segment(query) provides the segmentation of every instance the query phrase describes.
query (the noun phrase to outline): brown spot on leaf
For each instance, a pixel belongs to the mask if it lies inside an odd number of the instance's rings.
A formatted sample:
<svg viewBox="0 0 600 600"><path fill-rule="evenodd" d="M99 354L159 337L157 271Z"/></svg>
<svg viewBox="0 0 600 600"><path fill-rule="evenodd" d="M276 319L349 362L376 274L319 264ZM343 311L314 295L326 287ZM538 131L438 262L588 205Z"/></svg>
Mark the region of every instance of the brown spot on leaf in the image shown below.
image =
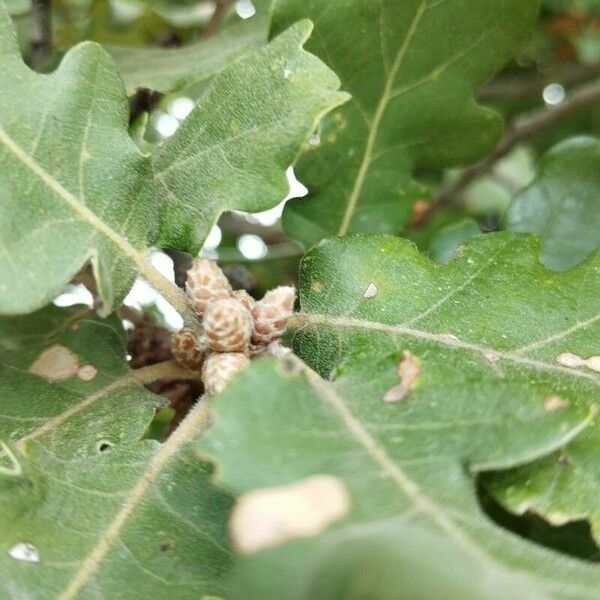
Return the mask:
<svg viewBox="0 0 600 600"><path fill-rule="evenodd" d="M74 376L78 370L78 359L77 355L67 348L60 345L54 345L44 350L32 364L29 368L29 372L34 375L53 381L59 381L67 379Z"/></svg>
<svg viewBox="0 0 600 600"><path fill-rule="evenodd" d="M291 539L316 535L324 530L332 523L345 517L350 512L350 497L344 483L338 478L328 475L316 475L285 486L259 489L243 495L238 501L233 511L230 522L230 533L233 545L236 550L243 553L252 553L263 549L277 546Z"/></svg>
<svg viewBox="0 0 600 600"><path fill-rule="evenodd" d="M563 409L569 406L569 402L557 395L552 394L543 399L543 407L545 411L551 412Z"/></svg>
<svg viewBox="0 0 600 600"><path fill-rule="evenodd" d="M421 373L420 361L409 351L404 351L402 360L397 367L397 372L400 379L400 383L390 388L383 397L384 401L390 403L395 403L403 400L414 386Z"/></svg>

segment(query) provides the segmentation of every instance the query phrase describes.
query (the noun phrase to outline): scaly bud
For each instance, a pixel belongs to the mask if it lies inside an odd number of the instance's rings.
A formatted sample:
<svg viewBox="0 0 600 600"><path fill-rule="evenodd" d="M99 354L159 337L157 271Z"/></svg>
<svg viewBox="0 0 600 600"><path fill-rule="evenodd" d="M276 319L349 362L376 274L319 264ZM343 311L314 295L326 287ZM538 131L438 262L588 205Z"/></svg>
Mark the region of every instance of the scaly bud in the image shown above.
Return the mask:
<svg viewBox="0 0 600 600"><path fill-rule="evenodd" d="M186 292L189 304L197 315L203 316L209 304L220 299L228 298L232 292L231 285L217 264L213 261L199 257L194 260L191 268L187 271Z"/></svg>
<svg viewBox="0 0 600 600"><path fill-rule="evenodd" d="M185 367L193 371L200 371L204 361L205 353L197 347L197 334L190 329L185 328L172 334L171 339L171 351L176 361Z"/></svg>
<svg viewBox="0 0 600 600"><path fill-rule="evenodd" d="M233 298L228 298L213 302L207 307L203 321L203 325L209 348L216 352L247 352L252 330L252 319L251 314L240 301Z"/></svg>
<svg viewBox="0 0 600 600"><path fill-rule="evenodd" d="M215 353L209 354L205 361L202 373L202 378L206 392L212 395L216 395L222 392L225 388L229 380L237 373L246 367L250 364L250 359L243 353Z"/></svg>
<svg viewBox="0 0 600 600"><path fill-rule="evenodd" d="M295 296L295 287L282 286L267 292L261 301L257 301L252 311L254 323L252 335L252 343L256 345L266 345L282 336L286 329L288 319L292 315Z"/></svg>

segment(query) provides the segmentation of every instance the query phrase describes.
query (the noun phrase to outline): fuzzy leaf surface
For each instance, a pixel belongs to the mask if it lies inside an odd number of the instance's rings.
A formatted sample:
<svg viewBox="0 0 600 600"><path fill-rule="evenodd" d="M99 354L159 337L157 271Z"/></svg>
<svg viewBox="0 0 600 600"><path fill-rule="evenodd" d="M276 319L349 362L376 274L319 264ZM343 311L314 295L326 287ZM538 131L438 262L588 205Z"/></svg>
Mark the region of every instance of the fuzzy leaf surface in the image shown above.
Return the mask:
<svg viewBox="0 0 600 600"><path fill-rule="evenodd" d="M540 260L550 269L563 270L571 268L600 246L600 139L589 137L578 137L562 142L546 153L539 163L539 174L535 181L512 200L506 215L506 229L513 231L538 233L542 240Z"/></svg>
<svg viewBox="0 0 600 600"><path fill-rule="evenodd" d="M123 332L118 319L102 320L92 316L86 308L60 309L50 307L27 317L0 320L0 439L4 444L0 452L0 569L3 591L9 597L113 598L123 596L130 598L197 598L199 594L215 595L222 593L222 576L229 566L230 558L223 522L230 503L228 497L212 488L203 467L190 450L188 442L199 432L199 410L164 443L142 439L162 398L148 392L126 365ZM73 355L78 366L93 365L97 372L91 380L75 375L51 381L53 361L41 368L39 358L45 350L59 347ZM32 544L40 555L38 563L16 560L8 553L22 542Z"/></svg>
<svg viewBox="0 0 600 600"><path fill-rule="evenodd" d="M337 91L339 79L320 61L300 48L311 30L307 21L294 27L260 51L232 65L212 81L210 89L176 134L152 155L142 154L128 133L128 101L113 59L97 44L83 43L70 50L55 73L40 76L22 63L9 15L0 0L0 79L3 91L0 117L0 314L28 313L48 303L89 259L93 265L104 312L108 312L124 298L137 272L153 283L158 276L147 259L147 247L158 244L196 251L221 212L228 209L261 210L276 205L287 193L285 171L322 114L347 99ZM293 71L286 79L283 68Z"/></svg>
<svg viewBox="0 0 600 600"><path fill-rule="evenodd" d="M474 96L477 87L513 57L528 35L537 11L538 0L383 0L376 2L369 0L276 0L273 10L273 31L278 32L301 18L309 18L315 23L315 33L308 46L341 77L343 88L352 94L352 101L323 120L320 130L320 143L310 147L300 159L297 168L298 178L309 188L309 197L290 202L284 215L284 225L289 235L309 246L325 236L353 232L397 233L402 229L410 214L413 201L428 195L424 186L413 179L414 168L435 168L469 163L491 149L500 135L502 122L498 114L476 104Z"/></svg>
<svg viewBox="0 0 600 600"><path fill-rule="evenodd" d="M319 60L301 48L313 29L309 21L302 21L289 29L256 54L240 60L217 76L197 107L179 129L153 156L153 168L156 186L165 197L161 241L164 245L197 250L220 214L226 210L258 211L272 207L285 197L288 190L285 169L295 160L300 148L325 113L347 100L347 94L337 91L340 82L336 75Z"/></svg>
<svg viewBox="0 0 600 600"><path fill-rule="evenodd" d="M505 233L482 236L466 243L460 257L445 265L434 264L406 241L386 236L353 236L322 241L302 262L300 289L301 311L290 325L292 348L313 370L294 358L254 364L215 402L213 427L197 442L216 464L218 481L236 493L293 482L317 474L333 475L342 481L351 495L351 513L320 537L301 540L252 556L256 577L245 580L248 597L278 596L282 582L297 581L295 598L309 598L314 572L334 535L338 540L383 521L400 524L412 521L448 541L475 562L473 594L479 580L498 579L520 591L516 597L530 597L522 591L551 598L594 598L600 579L596 569L538 547L493 525L478 506L474 479L479 472L514 467L551 454L590 426L598 399L599 375L587 369L569 369L556 363L556 356L566 347L584 352L597 340L600 255L567 273L551 273L537 262L537 244L533 237ZM420 371L404 398L393 404L383 400L399 381L398 367L408 351L418 362ZM378 598L393 598L395 589L387 587ZM555 394L563 399L558 407L547 400ZM481 598L495 598L492 590ZM505 579L511 573L520 580Z"/></svg>

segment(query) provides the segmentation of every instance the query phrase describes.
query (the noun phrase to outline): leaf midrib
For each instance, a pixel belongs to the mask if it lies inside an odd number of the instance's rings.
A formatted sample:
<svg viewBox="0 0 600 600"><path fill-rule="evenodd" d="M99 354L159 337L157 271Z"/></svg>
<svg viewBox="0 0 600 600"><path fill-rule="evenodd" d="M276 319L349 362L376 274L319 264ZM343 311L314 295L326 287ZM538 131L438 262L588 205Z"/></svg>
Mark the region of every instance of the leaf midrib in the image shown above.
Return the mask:
<svg viewBox="0 0 600 600"><path fill-rule="evenodd" d="M71 600L77 597L98 570L106 555L114 545L131 514L138 506L150 488L155 482L166 465L178 452L182 446L189 442L194 436L198 434L206 422L209 414L207 401L199 401L171 436L162 445L127 497L121 508L109 525L103 532L94 548L90 551L69 583L58 596L58 600Z"/></svg>
<svg viewBox="0 0 600 600"><path fill-rule="evenodd" d="M452 334L445 334L433 333L400 325L391 325L374 321L347 317L337 317L323 314L302 312L294 315L289 324L289 329L297 329L306 325L321 324L344 328L355 328L376 331L423 340L451 348L469 350L482 356L491 363L502 360L540 371L556 372L568 376L586 379L600 386L600 376L579 370L548 363L540 360L529 358L513 351L504 351L463 341ZM556 335L549 339L553 341L559 339Z"/></svg>
<svg viewBox="0 0 600 600"><path fill-rule="evenodd" d="M371 162L380 124L393 93L393 86L398 72L402 64L423 15L428 8L426 0L422 0L414 16L406 36L397 53L391 69L386 78L386 82L371 125L361 164L351 193L349 197L342 221L338 230L338 235L343 235L348 232Z"/></svg>
<svg viewBox="0 0 600 600"><path fill-rule="evenodd" d="M184 294L161 275L151 264L145 253L139 251L125 238L103 221L79 199L68 190L39 164L34 158L24 151L0 125L0 141L12 155L31 171L51 190L71 208L80 221L87 223L90 227L101 234L133 261L142 276L148 281L183 315L188 315L187 303Z"/></svg>

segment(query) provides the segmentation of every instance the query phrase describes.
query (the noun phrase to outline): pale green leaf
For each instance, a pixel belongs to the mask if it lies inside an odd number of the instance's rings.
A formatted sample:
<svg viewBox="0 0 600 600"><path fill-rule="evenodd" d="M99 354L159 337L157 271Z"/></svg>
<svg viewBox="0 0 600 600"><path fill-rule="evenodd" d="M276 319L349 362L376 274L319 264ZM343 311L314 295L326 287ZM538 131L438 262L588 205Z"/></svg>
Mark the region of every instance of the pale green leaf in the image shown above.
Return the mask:
<svg viewBox="0 0 600 600"><path fill-rule="evenodd" d="M307 46L341 77L343 88L352 94L352 101L325 119L319 132L321 142L308 149L297 165L298 178L310 189L308 198L292 201L284 214L284 225L289 235L309 245L328 235L352 232L399 232L410 215L412 200L427 195L427 190L413 179L414 169L465 164L481 156L493 147L501 132L502 122L497 114L476 104L474 90L514 55L527 37L537 11L537 0L330 0L277 0L274 5L274 30L279 31L300 18L309 18L315 23L315 32Z"/></svg>
<svg viewBox="0 0 600 600"><path fill-rule="evenodd" d="M222 593L222 575L229 568L230 557L223 525L230 499L210 486L204 468L187 446L202 425L204 407L201 402L164 444L142 438L161 399L140 386L148 370L130 371L126 363L122 329L117 319L99 320L85 308L59 309L52 307L26 317L0 320L0 454L0 566L3 593L9 598L116 598L195 598ZM91 379L83 370L70 375L53 360L40 367L40 354L53 348L71 354L78 368L92 365L97 371ZM19 560L17 549L26 542L34 547L40 562Z"/></svg>
<svg viewBox="0 0 600 600"><path fill-rule="evenodd" d="M9 17L0 2L0 80L2 84L2 100L0 107L0 314L29 312L47 303L87 261L91 260L98 282L100 295L108 309L124 296L144 258L145 248L156 238L158 225L157 195L144 190L151 171L149 161L141 155L127 132L127 97L112 61L99 46L89 43L81 44L68 53L57 71L50 75L39 75L28 69L21 59Z"/></svg>
<svg viewBox="0 0 600 600"><path fill-rule="evenodd" d="M348 95L338 92L339 81L335 74L314 56L301 49L312 29L311 23L304 21L293 26L256 54L240 60L217 76L197 107L179 129L154 155L155 186L166 198L163 212L161 240L164 245L193 250L198 249L218 217L225 210L259 211L272 207L284 198L288 191L285 169L295 160L299 148L325 113L347 100Z"/></svg>
<svg viewBox="0 0 600 600"><path fill-rule="evenodd" d="M331 108L347 98L336 90L340 81L318 59L300 49L311 28L306 22L289 30L259 52L230 66L214 79L204 98L175 135L151 156L141 153L127 132L128 106L125 91L112 59L97 44L83 43L68 52L58 70L49 76L31 72L21 60L9 16L0 0L0 79L3 88L0 115L0 314L27 313L48 303L89 259L95 272L103 312L108 312L122 300L138 272L163 293L166 284L147 259L147 250L153 243L196 251L221 212L228 209L259 210L274 206L287 194L285 171L319 118ZM168 298L183 315L186 303L176 291L166 289Z"/></svg>
<svg viewBox="0 0 600 600"><path fill-rule="evenodd" d="M237 493L291 482L316 474L331 474L342 480L353 499L349 516L332 527L340 539L357 528L381 521L413 520L457 546L477 567L475 577L503 579L513 569L520 571L527 589L551 598L596 598L600 577L596 569L538 547L497 527L482 513L477 500L475 476L482 471L510 468L544 457L570 441L591 422L597 401L600 376L590 369L565 367L555 360L564 348L588 354L598 337L600 298L600 255L568 273L551 273L538 263L535 238L506 233L481 236L468 242L459 257L445 266L431 262L406 241L384 236L353 236L323 241L308 254L301 265L300 312L292 321L290 339L293 349L315 372L293 358L255 364L215 401L213 427L197 442L216 463L218 481ZM300 599L312 583L310 557L326 551L328 542L318 538L275 549L255 559L265 561L254 581L257 598L297 576ZM397 367L411 355L421 371L403 398L392 404L383 400L400 382ZM547 400L555 395L562 399L558 405ZM491 591L481 598L495 598Z"/></svg>
<svg viewBox="0 0 600 600"><path fill-rule="evenodd" d="M580 262L600 245L600 139L588 137L579 137L562 142L546 153L540 161L536 180L512 200L506 215L506 229L514 231L539 233L542 240L540 261L551 269L566 270Z"/></svg>

